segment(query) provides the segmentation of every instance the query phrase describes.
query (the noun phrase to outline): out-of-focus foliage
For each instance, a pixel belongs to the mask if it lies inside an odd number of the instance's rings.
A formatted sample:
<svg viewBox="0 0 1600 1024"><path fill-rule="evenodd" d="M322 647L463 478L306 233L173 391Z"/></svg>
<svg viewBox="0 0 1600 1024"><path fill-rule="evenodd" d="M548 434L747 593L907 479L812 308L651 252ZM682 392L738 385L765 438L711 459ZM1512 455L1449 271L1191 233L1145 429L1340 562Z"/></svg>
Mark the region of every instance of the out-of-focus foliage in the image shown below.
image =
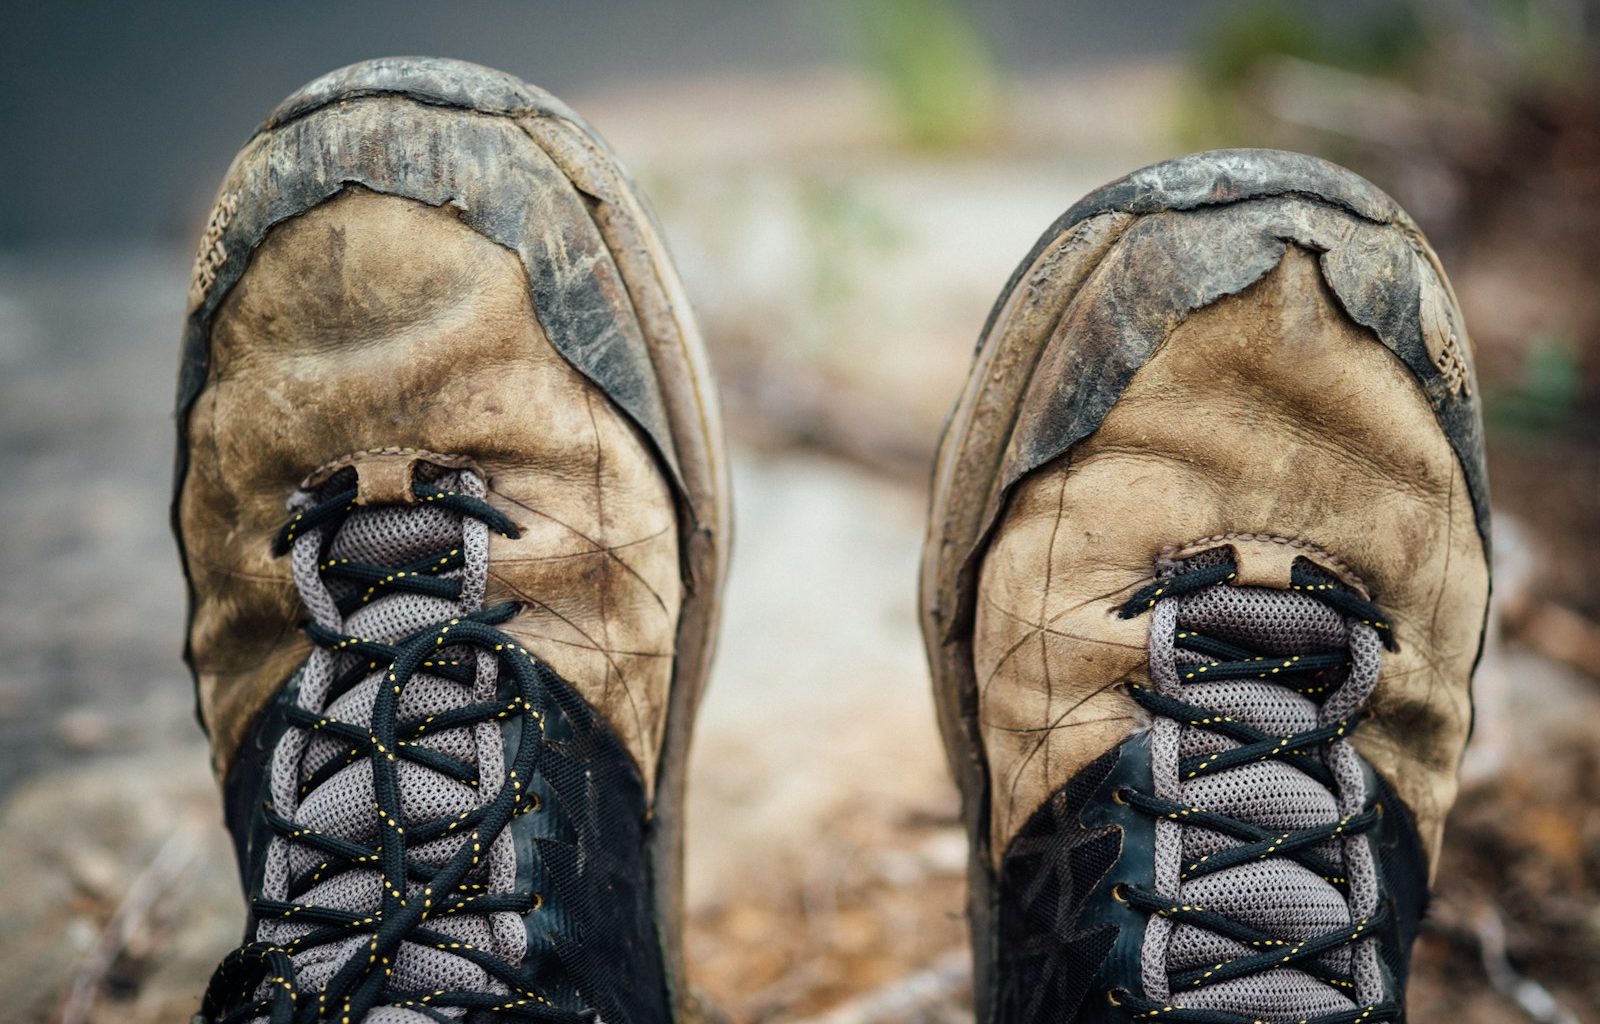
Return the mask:
<svg viewBox="0 0 1600 1024"><path fill-rule="evenodd" d="M1261 1L1237 5L1218 18L1204 37L1195 56L1200 79L1213 89L1237 86L1254 71L1263 59L1287 56L1369 73L1395 74L1414 62L1423 43L1423 23L1415 7L1401 2L1351 15L1338 7Z"/></svg>
<svg viewBox="0 0 1600 1024"><path fill-rule="evenodd" d="M1486 414L1492 426L1505 430L1534 435L1564 426L1578 409L1582 394L1581 367L1573 343L1558 333L1547 332L1530 339L1519 380L1500 382L1488 395Z"/></svg>
<svg viewBox="0 0 1600 1024"><path fill-rule="evenodd" d="M1593 42L1595 10L1581 0L1479 0L1479 5L1489 20L1488 28L1506 49L1508 57L1531 78L1559 84L1579 79L1591 70L1589 44Z"/></svg>
<svg viewBox="0 0 1600 1024"><path fill-rule="evenodd" d="M881 257L892 252L901 241L900 233L889 211L842 177L814 176L801 180L797 197L805 230L812 297L823 320L839 312L856 289L855 261Z"/></svg>
<svg viewBox="0 0 1600 1024"><path fill-rule="evenodd" d="M919 149L946 150L970 145L989 137L996 128L1000 94L992 45L962 0L842 0L837 7L837 23L849 29L849 43L878 85L906 141Z"/></svg>

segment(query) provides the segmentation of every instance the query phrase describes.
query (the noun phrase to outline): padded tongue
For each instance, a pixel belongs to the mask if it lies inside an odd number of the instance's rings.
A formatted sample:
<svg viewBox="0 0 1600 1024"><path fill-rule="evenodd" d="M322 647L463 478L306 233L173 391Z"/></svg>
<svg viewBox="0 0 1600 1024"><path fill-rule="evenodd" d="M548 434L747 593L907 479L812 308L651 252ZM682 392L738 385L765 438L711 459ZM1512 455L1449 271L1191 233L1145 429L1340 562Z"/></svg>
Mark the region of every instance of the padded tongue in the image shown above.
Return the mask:
<svg viewBox="0 0 1600 1024"><path fill-rule="evenodd" d="M481 523L434 504L399 504L357 508L345 519L326 548L325 564L344 562L397 568L446 552L463 552L466 565L438 576L462 581L460 600L370 587L362 582L323 578L312 559L295 550L296 583L320 621L336 601L359 600L353 611L333 625L343 633L382 643L394 643L481 606L487 567L487 532ZM306 742L280 746L272 765L273 802L296 822L330 836L370 846L379 831L372 766L368 758L350 758L348 744L314 731ZM496 796L504 772L499 731L493 724L442 730L414 742L478 769L479 785L471 786L407 759L398 763L402 825L464 814ZM324 855L309 846L275 841L264 889L270 897L364 914L381 910L383 879L376 870L321 871ZM445 647L434 657L441 662L463 661L477 668L470 684L421 671L407 683L398 701L397 721L417 720L495 696L495 662L466 650ZM317 651L301 682L302 701L340 722L370 726L384 670L371 672L342 694L326 699L332 681L361 666L364 655ZM462 990L503 991L477 964L442 950L406 942L397 954L388 987L398 991ZM525 952L525 933L516 914L457 914L430 920L428 928L515 963ZM311 947L293 957L301 991L316 991L365 946L364 934L340 942ZM468 879L496 891L510 891L516 878L510 847L497 841L484 865ZM418 462L415 469L428 484L482 496L483 482L472 473ZM407 849L407 856L431 867L446 863L467 838L454 833ZM365 467L343 467L325 478L315 494L302 493L301 501L318 501L351 488L352 478ZM257 938L282 944L315 929L292 921L262 921ZM365 1019L396 1024L433 1019L399 1007L381 1007ZM338 763L344 766L312 786L317 774ZM460 1009L437 1009L433 1012L459 1018ZM395 477L389 462L379 479Z"/></svg>
<svg viewBox="0 0 1600 1024"><path fill-rule="evenodd" d="M1350 907L1343 893L1317 873L1289 858L1267 857L1180 882L1180 903L1202 907L1287 942L1313 938L1351 923ZM1271 587L1224 584L1177 599L1177 633L1189 630L1270 656L1291 656L1347 647L1349 626L1337 612L1307 594ZM1339 796L1286 761L1271 759L1178 780L1178 799L1184 804L1277 832L1310 829L1340 820ZM1325 692L1305 694L1268 678L1182 683L1175 696L1273 736L1289 736L1319 727L1326 698L1343 683L1347 670L1330 673ZM1350 1009L1354 1005L1346 993L1299 969L1283 968L1172 994L1186 1005L1279 1020L1298 1020ZM1164 954L1168 973L1207 968L1263 951L1182 922L1173 928ZM1181 861L1185 868L1242 842L1203 828L1187 825L1181 828ZM1213 754L1240 744L1209 730L1185 726L1178 735L1179 758ZM1290 564L1300 553L1279 544L1256 549L1258 558L1238 561L1241 577L1247 564L1259 572L1274 561L1259 554L1288 554L1281 567L1286 586ZM1179 647L1174 658L1178 677L1215 659ZM1346 975L1351 969L1350 947L1342 947L1324 958L1326 965ZM1344 865L1343 847L1330 841L1316 851L1331 864ZM1218 556L1202 555L1188 561L1192 568Z"/></svg>

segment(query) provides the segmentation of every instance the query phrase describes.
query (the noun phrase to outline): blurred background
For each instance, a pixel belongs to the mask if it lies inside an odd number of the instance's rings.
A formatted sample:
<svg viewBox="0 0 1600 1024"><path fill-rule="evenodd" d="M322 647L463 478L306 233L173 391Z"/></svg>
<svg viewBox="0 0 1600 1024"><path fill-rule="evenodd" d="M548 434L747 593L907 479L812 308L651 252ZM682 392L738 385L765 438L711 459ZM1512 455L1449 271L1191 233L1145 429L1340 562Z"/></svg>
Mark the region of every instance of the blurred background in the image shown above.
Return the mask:
<svg viewBox="0 0 1600 1024"><path fill-rule="evenodd" d="M237 943L242 908L180 654L182 585L167 527L173 376L189 261L215 186L233 153L275 101L323 70L375 55L425 52L480 61L528 78L569 100L612 141L655 204L711 343L734 444L738 536L721 652L693 761L690 949L696 981L735 1022L957 1022L969 1019L961 877L965 848L936 736L914 617L914 581L930 455L990 302L1037 234L1082 193L1141 165L1195 149L1242 144L1303 149L1350 165L1396 196L1426 229L1453 277L1478 349L1497 513L1494 633L1478 682L1478 728L1414 971L1412 1020L1600 1022L1600 441L1600 86L1596 3L1582 0L1416 0L1316 3L874 0L629 3L51 3L2 2L0 37L0 478L0 857L0 1015L10 1022L186 1020L217 957Z"/></svg>

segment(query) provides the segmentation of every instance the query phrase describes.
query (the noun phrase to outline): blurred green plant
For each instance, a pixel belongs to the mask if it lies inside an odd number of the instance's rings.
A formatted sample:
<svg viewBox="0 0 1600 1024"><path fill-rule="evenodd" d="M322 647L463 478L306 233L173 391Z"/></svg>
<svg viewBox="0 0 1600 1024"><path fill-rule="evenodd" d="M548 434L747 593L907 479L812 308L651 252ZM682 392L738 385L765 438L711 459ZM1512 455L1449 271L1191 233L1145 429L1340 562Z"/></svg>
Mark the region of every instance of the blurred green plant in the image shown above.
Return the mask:
<svg viewBox="0 0 1600 1024"><path fill-rule="evenodd" d="M981 142L996 132L1001 88L990 42L966 5L959 0L843 0L834 7L840 16L834 20L849 35L845 41L877 83L906 141L917 148L936 150L958 149Z"/></svg>
<svg viewBox="0 0 1600 1024"><path fill-rule="evenodd" d="M1179 118L1179 133L1190 143L1200 145L1240 144L1252 140L1252 117L1239 108L1239 97L1267 64L1287 58L1358 73L1388 77L1400 76L1428 50L1427 27L1416 6L1407 0L1352 11L1343 5L1320 5L1249 0L1224 9L1200 38L1193 54L1192 74L1197 88L1188 91Z"/></svg>
<svg viewBox="0 0 1600 1024"><path fill-rule="evenodd" d="M1551 84L1559 84L1583 76L1591 70L1585 28L1585 13L1583 0L1477 0L1491 20L1494 33L1525 77Z"/></svg>
<svg viewBox="0 0 1600 1024"><path fill-rule="evenodd" d="M905 235L888 208L858 188L848 179L827 175L808 175L799 180L796 200L805 234L812 306L823 321L844 311L858 290L858 261L882 258L903 243Z"/></svg>
<svg viewBox="0 0 1600 1024"><path fill-rule="evenodd" d="M1263 126L1248 102L1251 91L1259 86L1261 73L1288 60L1373 79L1398 82L1422 94L1437 93L1457 101L1464 92L1495 101L1524 91L1575 84L1593 73L1593 50L1596 34L1584 0L1397 0L1387 3L1350 5L1242 0L1222 10L1196 42L1190 74L1195 84L1180 112L1180 128L1187 142L1214 145L1253 141Z"/></svg>
<svg viewBox="0 0 1600 1024"><path fill-rule="evenodd" d="M1527 435L1545 434L1567 425L1580 408L1582 396L1582 368L1576 347L1570 339L1556 332L1544 332L1532 338L1523 361L1521 378L1513 387L1496 389L1485 396L1485 412L1494 427Z"/></svg>
<svg viewBox="0 0 1600 1024"><path fill-rule="evenodd" d="M1223 11L1203 38L1195 58L1200 81L1213 89L1240 85L1266 59L1288 56L1343 69L1373 74L1393 74L1405 69L1426 44L1424 24L1412 2L1394 2L1354 13L1340 5L1308 5L1254 0Z"/></svg>

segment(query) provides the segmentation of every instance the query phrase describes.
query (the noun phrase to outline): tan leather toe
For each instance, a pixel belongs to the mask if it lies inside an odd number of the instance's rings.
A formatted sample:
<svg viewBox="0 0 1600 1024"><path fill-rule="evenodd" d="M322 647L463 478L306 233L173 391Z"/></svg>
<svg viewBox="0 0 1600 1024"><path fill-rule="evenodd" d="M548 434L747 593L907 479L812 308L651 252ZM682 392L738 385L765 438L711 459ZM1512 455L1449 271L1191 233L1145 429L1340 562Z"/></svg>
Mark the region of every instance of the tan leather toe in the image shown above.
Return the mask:
<svg viewBox="0 0 1600 1024"><path fill-rule="evenodd" d="M300 613L286 560L273 555L271 541L285 519L284 500L314 469L351 454L388 447L465 456L487 476L492 503L519 525L521 537L491 540L489 600L519 600L525 609L503 627L575 685L625 743L649 784L659 752L681 595L676 515L667 481L639 431L550 345L531 306L526 278L514 254L460 223L453 209L355 191L282 224L268 236L214 321L211 378L197 401L187 427L197 455L181 495L181 518L196 601L192 644L203 716L224 762L251 719L307 652L296 625Z"/></svg>
<svg viewBox="0 0 1600 1024"><path fill-rule="evenodd" d="M1140 727L1140 716L1117 686L1140 678L1146 659L1144 625L1109 614L1171 554L1231 544L1244 582L1284 586L1293 560L1304 555L1367 594L1393 615L1401 650L1391 656L1356 745L1411 805L1428 855L1434 858L1470 721L1469 679L1480 647L1488 592L1488 504L1470 344L1448 284L1417 228L1391 200L1359 177L1314 158L1271 150L1204 153L1144 169L1092 194L1065 213L1019 267L990 315L971 375L940 444L922 575L923 626L946 746L981 857L995 864L1022 823L1081 767Z"/></svg>
<svg viewBox="0 0 1600 1024"><path fill-rule="evenodd" d="M1468 683L1479 646L1488 586L1487 567L1464 477L1417 381L1390 351L1344 313L1322 279L1315 255L1292 246L1278 266L1250 288L1192 313L1139 371L1096 431L1066 456L1028 476L1013 493L981 565L973 643L985 748L994 783L993 848L1000 851L1036 808L1071 775L1127 736L1142 717L1118 684L1146 679L1146 622L1113 614L1135 589L1150 580L1159 558L1227 544L1238 551L1243 583L1288 587L1291 558L1305 557L1358 580L1393 617L1399 650L1387 657L1370 716L1353 742L1411 806L1427 850L1435 857L1471 718Z"/></svg>

